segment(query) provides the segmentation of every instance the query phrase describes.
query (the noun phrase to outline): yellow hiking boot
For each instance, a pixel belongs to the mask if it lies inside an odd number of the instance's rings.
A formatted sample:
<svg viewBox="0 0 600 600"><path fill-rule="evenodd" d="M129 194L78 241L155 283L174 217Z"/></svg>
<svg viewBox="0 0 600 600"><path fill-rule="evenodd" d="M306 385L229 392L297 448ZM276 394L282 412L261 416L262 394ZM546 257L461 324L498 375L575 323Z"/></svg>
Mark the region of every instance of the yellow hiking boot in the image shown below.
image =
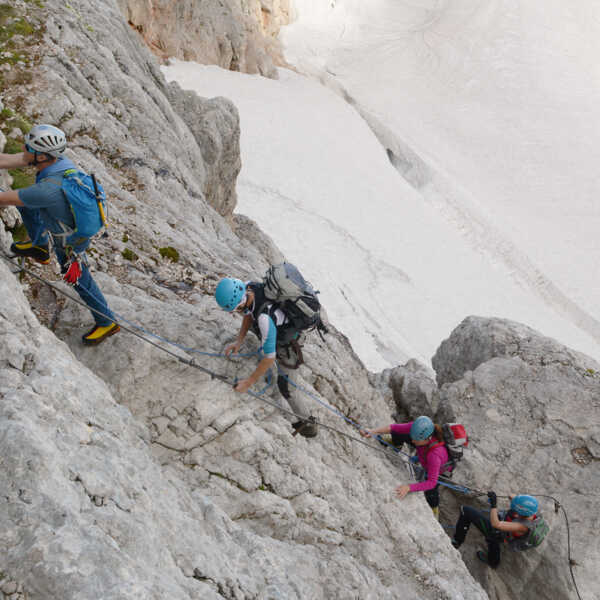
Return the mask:
<svg viewBox="0 0 600 600"><path fill-rule="evenodd" d="M112 323L107 326L95 326L87 333L82 336L83 345L96 345L120 331L120 326L116 323Z"/></svg>
<svg viewBox="0 0 600 600"><path fill-rule="evenodd" d="M42 264L49 264L50 260L49 248L47 244L43 246L34 246L31 241L24 241L22 242L16 242L11 244L10 251L16 256L28 257L33 259Z"/></svg>
<svg viewBox="0 0 600 600"><path fill-rule="evenodd" d="M439 521L439 507L433 507L432 510L433 513L435 518Z"/></svg>

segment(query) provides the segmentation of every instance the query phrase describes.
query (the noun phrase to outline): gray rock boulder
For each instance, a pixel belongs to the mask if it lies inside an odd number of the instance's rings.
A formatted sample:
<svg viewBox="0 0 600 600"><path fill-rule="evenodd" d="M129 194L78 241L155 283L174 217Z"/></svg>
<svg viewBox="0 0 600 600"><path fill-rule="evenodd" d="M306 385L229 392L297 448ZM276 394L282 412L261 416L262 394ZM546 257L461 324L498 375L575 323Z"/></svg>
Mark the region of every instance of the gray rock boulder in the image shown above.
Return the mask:
<svg viewBox="0 0 600 600"><path fill-rule="evenodd" d="M586 370L586 364L591 360L582 354L570 349L550 338L544 337L530 327L510 320L470 316L465 319L440 346L431 360L437 376L438 385L455 381L461 378L466 371L473 371L481 364L492 358L518 356L530 365L544 365L553 363L567 365Z"/></svg>
<svg viewBox="0 0 600 600"><path fill-rule="evenodd" d="M600 364L521 324L505 320L470 317L464 320L441 345L433 360L439 382L445 382L440 391L440 406L450 408L466 427L470 437L470 447L454 478L476 490L494 489L498 494L529 493L538 496L552 529L547 540L539 549L525 553L504 552L503 563L495 573L487 569L474 558L474 550L483 543L477 531L471 531L461 552L470 570L486 589L491 598L570 598L574 596L567 555L568 532L562 513L555 513L554 496L566 510L569 521L573 568L582 597L595 597L600 581L596 567L599 547L596 532L600 524L596 508L600 476L598 436L600 429ZM444 519L455 522L459 504L474 502L460 495L453 498L449 493L444 495Z"/></svg>
<svg viewBox="0 0 600 600"><path fill-rule="evenodd" d="M434 416L438 402L438 391L436 383L433 379L431 370L426 367L415 359L411 359L404 365L395 368L391 371L389 385L393 393L393 399L398 412L405 418L412 420L421 415Z"/></svg>

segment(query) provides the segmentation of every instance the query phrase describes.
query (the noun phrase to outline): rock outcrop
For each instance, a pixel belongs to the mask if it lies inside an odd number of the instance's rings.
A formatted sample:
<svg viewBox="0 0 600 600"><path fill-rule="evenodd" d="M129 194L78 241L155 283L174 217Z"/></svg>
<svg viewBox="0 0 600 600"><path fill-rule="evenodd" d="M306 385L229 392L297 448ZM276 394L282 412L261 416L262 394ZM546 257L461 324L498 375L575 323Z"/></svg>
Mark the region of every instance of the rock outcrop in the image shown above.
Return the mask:
<svg viewBox="0 0 600 600"><path fill-rule="evenodd" d="M290 418L273 406L234 392L232 388L124 331L96 348L82 348L79 335L92 321L88 311L28 276L16 277L2 259L0 269L0 462L0 598L13 600L152 599L267 598L485 598L420 495L398 502L393 497L394 485L408 477L403 464L384 457L375 443L371 448L324 429L315 440L291 437ZM178 343L179 348L152 337L155 343L221 374L242 377L253 369L255 357L230 361L201 353L218 353L239 328L239 319L220 311L211 296L218 278L229 273L245 278L258 277L280 253L250 220L234 216L239 128L234 107L226 99L198 100L165 83L154 57L123 18L116 1L64 3L48 0L43 7L16 0L11 18L32 22L36 40L14 40L36 55L21 86L13 82L3 90L3 104L25 119L59 124L71 139L67 154L102 181L110 195L110 235L95 242L89 261L102 291L127 328L141 327ZM293 380L341 413L368 424L387 421L389 409L344 337L333 330L324 342L312 335L304 349L306 361ZM321 422L357 437L338 415L310 398L313 412ZM56 267L29 266L36 273L58 281ZM277 404L284 401L269 387L264 398ZM11 236L1 228L0 243L6 250ZM250 339L245 350L258 349Z"/></svg>
<svg viewBox="0 0 600 600"><path fill-rule="evenodd" d="M290 7L288 0L225 0L217 2L197 2L190 0L176 2L161 0L119 0L119 5L129 25L137 31L156 55L163 59L172 57L204 64L215 64L230 70L276 77L276 66L284 63L277 36L281 27L289 22Z"/></svg>
<svg viewBox="0 0 600 600"><path fill-rule="evenodd" d="M500 319L469 317L463 321L441 345L433 359L440 388L436 422L446 421L448 413L466 425L471 444L453 479L475 490L494 489L498 494L531 493L539 497L552 529L547 541L537 550L518 554L505 551L500 569L491 572L475 559L475 550L484 542L476 530L471 531L461 553L472 574L480 581L492 599L535 598L571 599L575 592L569 571L568 542L569 532L574 573L582 598L593 598L600 586L596 565L599 549L596 532L600 522L596 509L600 476L600 366L593 359L572 350L522 324ZM444 520L455 523L459 505L472 503L484 509L482 502L445 492L442 501ZM567 512L570 528L568 533L562 512L555 513L555 497ZM414 396L413 412L422 411L421 395Z"/></svg>

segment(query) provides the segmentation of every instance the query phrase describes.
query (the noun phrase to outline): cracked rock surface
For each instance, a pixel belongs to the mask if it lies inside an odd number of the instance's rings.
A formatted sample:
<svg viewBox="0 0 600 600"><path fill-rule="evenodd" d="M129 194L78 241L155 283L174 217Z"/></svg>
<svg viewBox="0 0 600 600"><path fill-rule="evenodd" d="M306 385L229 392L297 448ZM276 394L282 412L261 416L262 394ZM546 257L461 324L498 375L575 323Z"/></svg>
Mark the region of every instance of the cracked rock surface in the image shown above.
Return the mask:
<svg viewBox="0 0 600 600"><path fill-rule="evenodd" d="M457 419L465 425L470 438L470 445L453 479L471 488L486 491L493 488L498 494L529 493L540 497L544 514L552 528L548 538L538 550L521 553L503 552L503 562L497 571L488 570L475 557L475 550L483 546L482 537L473 527L460 551L471 572L493 599L524 598L573 598L575 593L569 570L566 523L561 512L555 514L553 496L562 504L568 515L575 575L582 598L593 598L600 586L597 565L600 547L596 534L600 521L596 508L600 495L600 365L595 361L522 324L503 319L467 317L440 346L433 360L440 388L431 397L439 396L435 422ZM461 503L486 508L481 502L445 491L442 500L443 521L454 524ZM412 395L413 413L422 408L425 393ZM400 367L395 379L416 370ZM433 382L426 385L420 378L420 390L428 390ZM499 508L508 503L508 499L501 499Z"/></svg>

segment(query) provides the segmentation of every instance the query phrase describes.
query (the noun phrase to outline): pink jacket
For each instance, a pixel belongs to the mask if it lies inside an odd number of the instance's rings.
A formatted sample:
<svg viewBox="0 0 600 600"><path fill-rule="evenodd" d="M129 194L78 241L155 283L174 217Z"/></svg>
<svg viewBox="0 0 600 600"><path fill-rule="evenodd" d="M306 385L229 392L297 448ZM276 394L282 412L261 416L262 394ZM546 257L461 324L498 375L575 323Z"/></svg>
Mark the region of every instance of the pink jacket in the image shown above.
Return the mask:
<svg viewBox="0 0 600 600"><path fill-rule="evenodd" d="M410 492L425 491L432 489L437 485L439 476L443 466L449 461L449 457L445 444L441 444L434 438L428 446L417 446L417 455L422 466L427 471L428 479L422 482L410 484ZM413 422L401 424L391 424L390 432L400 434L409 434ZM445 470L452 470L447 467Z"/></svg>

